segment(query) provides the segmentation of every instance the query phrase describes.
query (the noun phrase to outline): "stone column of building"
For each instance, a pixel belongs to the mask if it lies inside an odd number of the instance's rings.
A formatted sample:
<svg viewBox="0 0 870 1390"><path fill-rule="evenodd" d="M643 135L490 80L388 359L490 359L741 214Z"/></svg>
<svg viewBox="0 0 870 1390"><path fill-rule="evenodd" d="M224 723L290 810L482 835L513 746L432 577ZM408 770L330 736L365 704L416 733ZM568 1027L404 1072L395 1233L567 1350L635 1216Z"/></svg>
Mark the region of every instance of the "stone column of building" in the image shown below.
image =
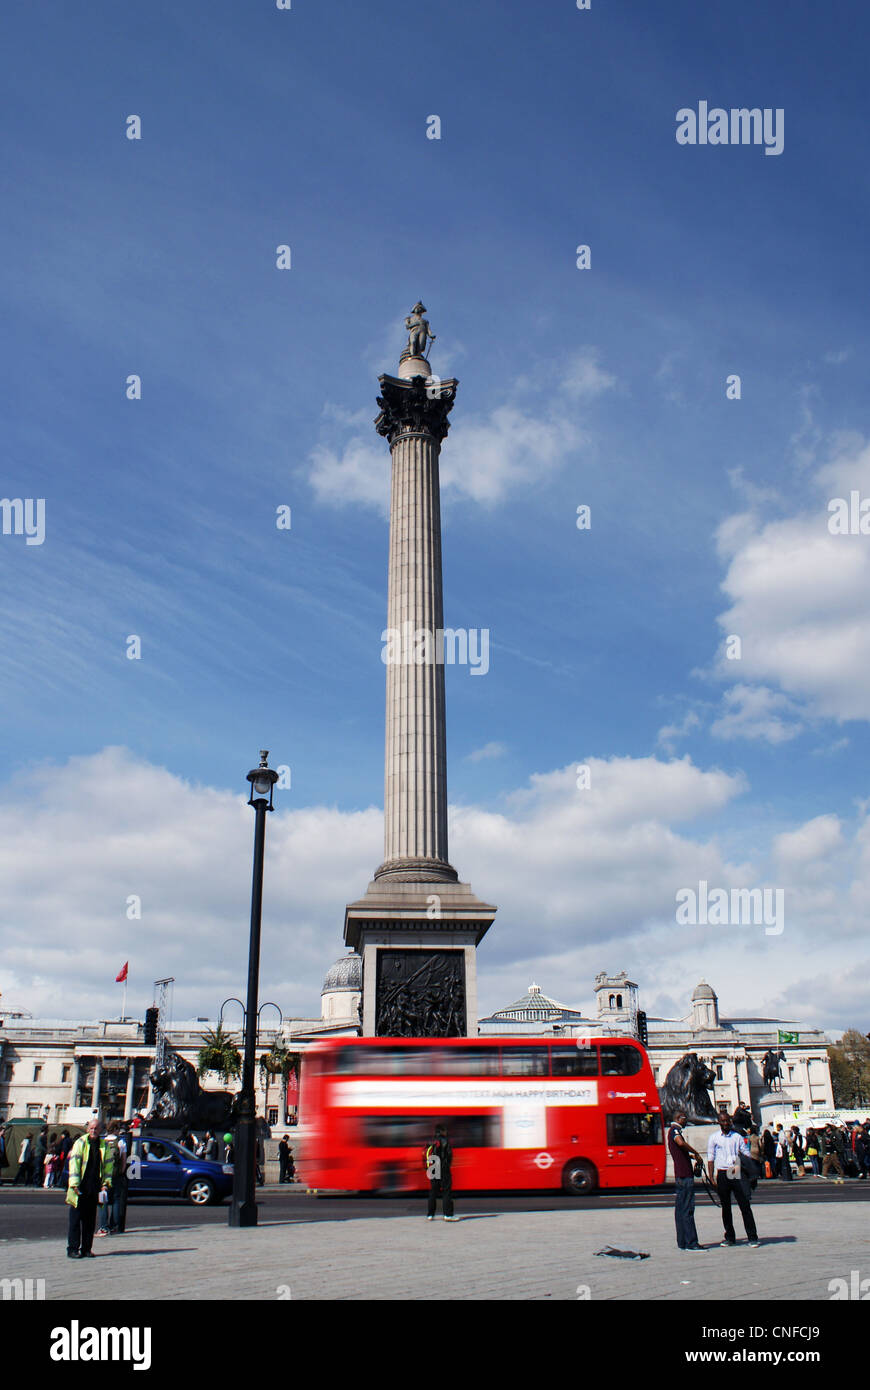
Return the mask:
<svg viewBox="0 0 870 1390"><path fill-rule="evenodd" d="M812 1106L812 1093L809 1068L809 1060L805 1054L798 1057L798 1062L800 1070L802 1095L802 1107L808 1109Z"/></svg>
<svg viewBox="0 0 870 1390"><path fill-rule="evenodd" d="M75 1055L72 1066L72 1099L71 1104L75 1108L78 1104L78 1099L80 1079L80 1059Z"/></svg>
<svg viewBox="0 0 870 1390"><path fill-rule="evenodd" d="M125 1098L124 1113L123 1119L127 1120L131 1119L133 1115L133 1104L135 1073L135 1059L131 1058L128 1061L128 1071Z"/></svg>
<svg viewBox="0 0 870 1390"><path fill-rule="evenodd" d="M382 652L386 668L385 807L384 859L364 897L346 908L344 941L362 956L361 1030L365 1035L448 1036L477 1034L476 947L494 919L496 909L476 898L449 863L447 834L446 741L439 459L458 385L455 379L434 379L424 353L430 334L420 303L406 319L410 344L401 356L398 376L381 375L377 432L389 441L391 456L391 497L386 641Z"/></svg>
<svg viewBox="0 0 870 1390"><path fill-rule="evenodd" d="M91 1107L95 1109L99 1107L99 1102L102 1071L102 1066L100 1060L96 1059L95 1066L91 1099Z"/></svg>

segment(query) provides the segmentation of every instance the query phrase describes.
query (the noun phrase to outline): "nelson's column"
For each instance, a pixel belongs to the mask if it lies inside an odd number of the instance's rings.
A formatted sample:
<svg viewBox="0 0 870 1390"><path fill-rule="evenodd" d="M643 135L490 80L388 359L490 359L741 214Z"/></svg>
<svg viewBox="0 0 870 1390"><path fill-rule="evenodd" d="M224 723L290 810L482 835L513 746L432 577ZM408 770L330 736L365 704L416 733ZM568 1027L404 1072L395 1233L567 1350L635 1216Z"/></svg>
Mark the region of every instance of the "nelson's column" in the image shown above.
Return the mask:
<svg viewBox="0 0 870 1390"><path fill-rule="evenodd" d="M362 1032L364 1036L476 1036L477 1030L476 947L494 919L496 908L477 899L449 863L447 837L446 741L439 468L440 446L447 434L458 381L433 379L425 351L432 336L421 302L404 321L410 339L400 358L398 376L381 375L377 432L389 441L392 461L387 628L400 650L386 649L385 856L363 898L346 908L344 938L362 957Z"/></svg>

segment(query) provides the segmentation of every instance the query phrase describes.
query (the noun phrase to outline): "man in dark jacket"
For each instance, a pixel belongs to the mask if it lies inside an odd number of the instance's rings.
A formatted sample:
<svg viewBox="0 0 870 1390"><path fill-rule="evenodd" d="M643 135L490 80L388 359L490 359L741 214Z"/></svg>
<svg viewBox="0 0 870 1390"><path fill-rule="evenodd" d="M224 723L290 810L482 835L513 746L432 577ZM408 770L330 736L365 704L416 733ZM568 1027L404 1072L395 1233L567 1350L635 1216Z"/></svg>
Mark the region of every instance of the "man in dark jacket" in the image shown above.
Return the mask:
<svg viewBox="0 0 870 1390"><path fill-rule="evenodd" d="M866 1179L870 1168L870 1126L866 1123L858 1129L855 1138L855 1157L859 1167L861 1179Z"/></svg>
<svg viewBox="0 0 870 1390"><path fill-rule="evenodd" d="M776 1144L772 1133L766 1125L761 1136L762 1158L764 1164L770 1164L770 1176L776 1176ZM764 1167L765 1176L767 1176L767 1171Z"/></svg>
<svg viewBox="0 0 870 1390"><path fill-rule="evenodd" d="M425 1155L425 1165L430 1184L427 1212L427 1220L435 1220L438 1196L442 1198L444 1220L449 1221L459 1220L453 1213L452 1182L451 1169L453 1152L448 1139L445 1125L436 1125L433 1142L427 1147Z"/></svg>
<svg viewBox="0 0 870 1390"><path fill-rule="evenodd" d="M834 1168L839 1176L835 1181L843 1182L844 1170L837 1149L835 1132L830 1125L826 1125L824 1129L817 1132L822 1152L822 1176L827 1178L830 1169Z"/></svg>
<svg viewBox="0 0 870 1390"><path fill-rule="evenodd" d="M741 1101L735 1109L732 1118L734 1128L740 1133L745 1136L749 1134L752 1123L752 1117L748 1108Z"/></svg>
<svg viewBox="0 0 870 1390"><path fill-rule="evenodd" d="M283 1135L278 1146L279 1170L279 1183L290 1182L288 1162L290 1150L286 1135Z"/></svg>
<svg viewBox="0 0 870 1390"><path fill-rule="evenodd" d="M42 1187L45 1175L45 1164L48 1148L48 1129L45 1125L37 1136L34 1144L32 1184L36 1187Z"/></svg>
<svg viewBox="0 0 870 1390"><path fill-rule="evenodd" d="M68 1169L69 1155L73 1146L73 1141L68 1130L64 1129L61 1134L61 1138L59 1142L60 1158L56 1186L62 1186L65 1190L68 1186Z"/></svg>

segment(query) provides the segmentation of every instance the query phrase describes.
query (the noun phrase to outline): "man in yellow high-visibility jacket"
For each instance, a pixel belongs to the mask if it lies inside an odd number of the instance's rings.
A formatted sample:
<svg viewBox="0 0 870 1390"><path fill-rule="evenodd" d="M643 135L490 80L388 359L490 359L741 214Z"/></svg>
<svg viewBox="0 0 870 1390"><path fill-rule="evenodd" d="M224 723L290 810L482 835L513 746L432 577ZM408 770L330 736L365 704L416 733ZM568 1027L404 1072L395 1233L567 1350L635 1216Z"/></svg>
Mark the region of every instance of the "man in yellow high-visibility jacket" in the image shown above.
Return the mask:
<svg viewBox="0 0 870 1390"><path fill-rule="evenodd" d="M82 1258L93 1257L92 1248L98 1206L101 1193L105 1193L107 1198L112 1176L113 1156L111 1146L103 1139L103 1123L97 1117L88 1124L87 1134L80 1136L75 1142L69 1155L69 1182L66 1200L70 1207L67 1253L69 1258Z"/></svg>

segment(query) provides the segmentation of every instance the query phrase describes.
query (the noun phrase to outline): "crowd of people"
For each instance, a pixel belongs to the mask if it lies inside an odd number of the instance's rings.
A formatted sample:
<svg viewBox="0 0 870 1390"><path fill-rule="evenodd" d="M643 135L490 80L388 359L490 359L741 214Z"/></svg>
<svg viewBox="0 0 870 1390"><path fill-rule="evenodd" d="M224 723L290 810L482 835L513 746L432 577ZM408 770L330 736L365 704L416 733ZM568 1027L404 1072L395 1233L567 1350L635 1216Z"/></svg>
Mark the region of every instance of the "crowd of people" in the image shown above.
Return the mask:
<svg viewBox="0 0 870 1390"><path fill-rule="evenodd" d="M18 1153L18 1166L14 1177L10 1181L12 1186L20 1185L49 1188L67 1186L69 1156L74 1142L66 1128L59 1133L49 1131L48 1125L43 1125L36 1133L27 1131ZM7 1166L7 1139L5 1132L0 1135L0 1170Z"/></svg>
<svg viewBox="0 0 870 1390"><path fill-rule="evenodd" d="M734 1129L747 1139L751 1158L757 1166L759 1179L792 1180L794 1176L829 1177L834 1173L834 1181L843 1181L848 1178L865 1180L870 1172L870 1118L863 1121L830 1122L822 1126L806 1126L803 1130L796 1124L787 1128L781 1123L758 1125L745 1105L739 1105L731 1117Z"/></svg>

